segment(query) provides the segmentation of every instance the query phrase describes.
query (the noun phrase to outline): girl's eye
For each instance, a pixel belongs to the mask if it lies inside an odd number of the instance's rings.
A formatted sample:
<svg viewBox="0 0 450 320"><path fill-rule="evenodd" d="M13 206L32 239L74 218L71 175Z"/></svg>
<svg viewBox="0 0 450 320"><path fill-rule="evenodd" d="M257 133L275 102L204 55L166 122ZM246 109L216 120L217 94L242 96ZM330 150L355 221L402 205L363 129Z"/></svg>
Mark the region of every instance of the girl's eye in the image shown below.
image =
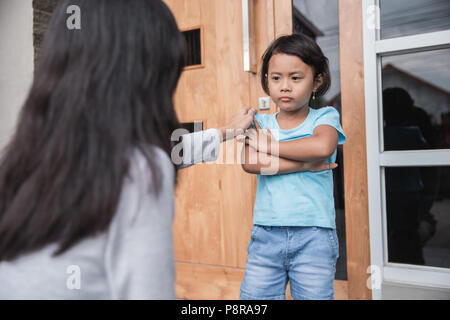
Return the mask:
<svg viewBox="0 0 450 320"><path fill-rule="evenodd" d="M297 77L295 76L291 78L295 81L297 81L303 79L301 77Z"/></svg>
<svg viewBox="0 0 450 320"><path fill-rule="evenodd" d="M278 80L281 78L277 76L273 76L272 79L273 80L277 81Z"/></svg>

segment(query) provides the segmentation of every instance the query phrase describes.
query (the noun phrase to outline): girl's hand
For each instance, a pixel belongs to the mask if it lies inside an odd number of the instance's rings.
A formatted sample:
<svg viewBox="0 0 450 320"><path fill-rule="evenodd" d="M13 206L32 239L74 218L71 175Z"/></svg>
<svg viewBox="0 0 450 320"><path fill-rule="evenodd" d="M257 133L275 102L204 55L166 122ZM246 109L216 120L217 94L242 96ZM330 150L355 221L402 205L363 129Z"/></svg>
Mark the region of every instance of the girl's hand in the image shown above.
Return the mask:
<svg viewBox="0 0 450 320"><path fill-rule="evenodd" d="M246 138L246 142L249 146L257 151L268 154L270 155L271 145L277 143L277 142L273 137L269 129L266 129L268 134L265 134L257 121L254 121L256 129L250 129L245 132Z"/></svg>
<svg viewBox="0 0 450 320"><path fill-rule="evenodd" d="M313 172L317 172L321 171L330 170L337 168L338 164L336 163L326 163L326 160L322 160L324 161L306 162L304 163L306 169Z"/></svg>

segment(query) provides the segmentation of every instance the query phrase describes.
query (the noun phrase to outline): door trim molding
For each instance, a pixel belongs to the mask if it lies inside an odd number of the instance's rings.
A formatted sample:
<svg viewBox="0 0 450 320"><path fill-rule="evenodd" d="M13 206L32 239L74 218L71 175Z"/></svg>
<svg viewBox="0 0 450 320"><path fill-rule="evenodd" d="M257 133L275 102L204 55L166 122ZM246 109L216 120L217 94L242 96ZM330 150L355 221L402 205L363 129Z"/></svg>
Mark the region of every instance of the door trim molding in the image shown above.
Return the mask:
<svg viewBox="0 0 450 320"><path fill-rule="evenodd" d="M338 1L339 23L339 36L341 83L342 125L347 137L347 141L343 146L345 206L347 258L348 298L369 300L373 297L371 290L367 287L368 273L371 264L370 247L367 171L368 161L366 151L366 130L365 97L363 35L362 5L360 0Z"/></svg>

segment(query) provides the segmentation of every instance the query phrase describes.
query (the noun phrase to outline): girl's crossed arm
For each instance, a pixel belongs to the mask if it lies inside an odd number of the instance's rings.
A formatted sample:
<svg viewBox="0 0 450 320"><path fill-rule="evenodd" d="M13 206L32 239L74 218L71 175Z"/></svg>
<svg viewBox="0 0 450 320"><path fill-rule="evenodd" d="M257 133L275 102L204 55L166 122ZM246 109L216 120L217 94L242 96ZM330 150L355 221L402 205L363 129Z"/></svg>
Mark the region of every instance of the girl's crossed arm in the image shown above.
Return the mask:
<svg viewBox="0 0 450 320"><path fill-rule="evenodd" d="M326 160L333 154L337 147L338 143L338 133L334 127L327 125L320 125L315 128L312 136L294 140L278 142L273 138L271 134L265 135L256 120L255 124L258 130L249 130L247 134L249 146L259 152L268 154L295 161L311 161Z"/></svg>
<svg viewBox="0 0 450 320"><path fill-rule="evenodd" d="M336 163L327 164L323 161L308 162L292 160L260 152L251 147L247 143L242 150L242 167L247 173L256 174L265 174L269 175L278 174L284 174L303 171L321 171L333 169L337 167Z"/></svg>

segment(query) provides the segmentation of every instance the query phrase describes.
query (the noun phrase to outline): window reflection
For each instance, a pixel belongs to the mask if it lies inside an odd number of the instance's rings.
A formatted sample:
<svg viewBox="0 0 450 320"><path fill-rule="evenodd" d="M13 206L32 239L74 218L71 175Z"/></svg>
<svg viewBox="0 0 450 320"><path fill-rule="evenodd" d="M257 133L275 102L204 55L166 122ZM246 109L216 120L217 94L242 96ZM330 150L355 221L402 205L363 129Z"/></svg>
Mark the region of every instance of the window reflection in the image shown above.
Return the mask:
<svg viewBox="0 0 450 320"><path fill-rule="evenodd" d="M450 167L396 167L394 168L385 168L387 217L388 257L389 262L423 265L450 268Z"/></svg>
<svg viewBox="0 0 450 320"><path fill-rule="evenodd" d="M450 148L450 78L449 74L450 66L450 49L439 50L392 56L382 57L383 110L384 130L384 147L385 151L394 150L408 150L441 149Z"/></svg>
<svg viewBox="0 0 450 320"><path fill-rule="evenodd" d="M383 117L385 125L384 130L384 142L385 150L411 150L432 148L437 146L437 136L435 128L432 124L429 114L423 109L414 105L414 101L406 90L398 87L385 89L383 92L383 104L384 110Z"/></svg>
<svg viewBox="0 0 450 320"><path fill-rule="evenodd" d="M450 29L450 1L446 0L380 0L380 8L381 38L384 39L403 36L446 30Z"/></svg>

